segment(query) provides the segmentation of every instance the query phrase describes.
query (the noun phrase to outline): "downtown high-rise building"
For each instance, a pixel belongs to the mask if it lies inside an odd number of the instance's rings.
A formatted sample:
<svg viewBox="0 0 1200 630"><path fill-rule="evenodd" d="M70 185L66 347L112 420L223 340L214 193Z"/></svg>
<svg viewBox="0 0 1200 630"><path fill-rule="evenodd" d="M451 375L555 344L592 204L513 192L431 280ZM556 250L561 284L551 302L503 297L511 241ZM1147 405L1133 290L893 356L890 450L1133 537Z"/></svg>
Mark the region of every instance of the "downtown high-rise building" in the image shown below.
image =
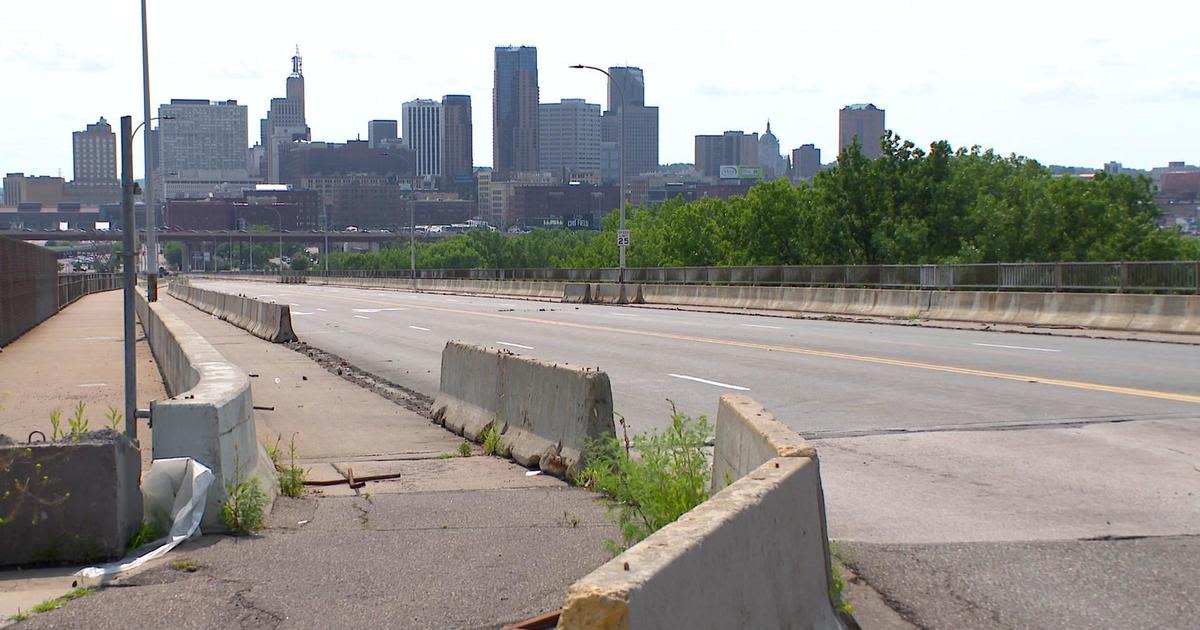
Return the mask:
<svg viewBox="0 0 1200 630"><path fill-rule="evenodd" d="M872 160L878 158L882 153L880 143L885 130L885 110L878 108L872 104L850 104L839 111L839 154L849 146L857 139L863 155Z"/></svg>
<svg viewBox="0 0 1200 630"><path fill-rule="evenodd" d="M441 133L440 168L442 189L457 192L464 198L474 198L476 188L473 175L473 130L471 97L467 95L445 95L442 100L440 112L441 116L440 129Z"/></svg>
<svg viewBox="0 0 1200 630"><path fill-rule="evenodd" d="M615 182L620 178L615 165L619 162L620 144L620 109L624 102L625 176L633 176L659 170L659 107L645 105L645 83L643 69L635 67L609 67L608 71L612 79L609 83L607 108L602 117L601 138L603 145L602 163L611 167L603 169L602 179L607 183Z"/></svg>
<svg viewBox="0 0 1200 630"><path fill-rule="evenodd" d="M558 103L540 103L539 120L540 147L539 170L551 172L561 182L584 181L599 185L600 173L601 115L600 105L588 103L582 99L563 99Z"/></svg>
<svg viewBox="0 0 1200 630"><path fill-rule="evenodd" d="M504 47L495 47L493 106L493 165L497 179L504 179L513 173L537 171L539 164L539 95L537 61L537 48L528 46Z"/></svg>
<svg viewBox="0 0 1200 630"><path fill-rule="evenodd" d="M97 123L87 125L85 130L72 132L73 164L74 182L93 182L112 183L117 180L117 162L115 134L106 119L101 117Z"/></svg>
<svg viewBox="0 0 1200 630"><path fill-rule="evenodd" d="M797 148L792 151L792 179L797 182L802 181L811 181L815 176L821 167L821 151L813 144L805 144Z"/></svg>
<svg viewBox="0 0 1200 630"><path fill-rule="evenodd" d="M747 134L741 131L727 131L720 135L695 135L695 168L698 175L711 178L721 177L721 166L733 167L758 166L758 133Z"/></svg>
<svg viewBox="0 0 1200 630"><path fill-rule="evenodd" d="M160 105L158 112L159 122L157 138L159 145L156 176L160 184L154 187L157 200L174 197L202 196L225 187L237 188L254 185L255 181L248 172L247 119L247 108L235 100L213 101L198 99L172 99L169 104Z"/></svg>
<svg viewBox="0 0 1200 630"><path fill-rule="evenodd" d="M418 99L401 104L402 135L409 148L414 152L416 176L426 182L425 188L436 187L437 178L441 175L441 102L429 99Z"/></svg>
<svg viewBox="0 0 1200 630"><path fill-rule="evenodd" d="M393 119L377 120L368 121L368 146L372 149L376 149L399 139L399 130L398 121Z"/></svg>
<svg viewBox="0 0 1200 630"><path fill-rule="evenodd" d="M302 71L302 60L298 48L292 59L292 71L286 80L286 97L271 99L268 116L260 121L260 143L264 150L264 163L260 174L267 182L276 183L280 182L279 169L279 146L299 140L307 141L311 139L311 132L306 123L305 106L305 86Z"/></svg>
<svg viewBox="0 0 1200 630"><path fill-rule="evenodd" d="M64 192L67 201L96 204L116 202L120 200L120 187L117 177L117 156L115 135L110 125L102 116L97 123L87 125L85 130L72 132L73 171L75 179L65 185Z"/></svg>

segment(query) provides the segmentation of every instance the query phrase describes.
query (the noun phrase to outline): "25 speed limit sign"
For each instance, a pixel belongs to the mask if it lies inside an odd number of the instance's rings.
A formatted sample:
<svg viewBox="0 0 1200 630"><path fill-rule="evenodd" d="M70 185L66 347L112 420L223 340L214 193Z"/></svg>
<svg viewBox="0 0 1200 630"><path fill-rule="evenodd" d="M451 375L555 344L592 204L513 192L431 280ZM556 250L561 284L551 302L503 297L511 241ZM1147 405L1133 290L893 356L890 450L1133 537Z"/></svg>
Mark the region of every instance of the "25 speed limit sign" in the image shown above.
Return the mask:
<svg viewBox="0 0 1200 630"><path fill-rule="evenodd" d="M630 232L627 228L622 230L618 230L617 237L617 246L630 246Z"/></svg>

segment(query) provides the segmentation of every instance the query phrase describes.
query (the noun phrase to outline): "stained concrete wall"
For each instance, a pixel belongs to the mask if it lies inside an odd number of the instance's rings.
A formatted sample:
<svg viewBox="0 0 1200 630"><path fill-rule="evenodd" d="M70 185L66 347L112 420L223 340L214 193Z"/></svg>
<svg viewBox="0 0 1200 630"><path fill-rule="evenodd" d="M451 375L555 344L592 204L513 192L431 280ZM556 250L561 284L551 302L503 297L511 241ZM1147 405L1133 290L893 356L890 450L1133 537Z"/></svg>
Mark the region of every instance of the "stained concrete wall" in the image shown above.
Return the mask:
<svg viewBox="0 0 1200 630"><path fill-rule="evenodd" d="M432 407L433 418L444 426L473 440L478 440L485 429L493 424L502 430L500 449L519 463L562 477L574 478L582 465L582 452L588 440L615 435L611 388L607 374L593 368L583 368L518 356L507 351L487 348L451 341L443 349L439 392Z"/></svg>
<svg viewBox="0 0 1200 630"><path fill-rule="evenodd" d="M190 457L210 468L218 481L209 492L202 524L205 531L219 531L225 529L220 521L221 506L226 498L226 486L257 477L262 488L272 500L278 491L273 465L256 436L250 380L246 373L228 361L197 332L159 303L149 304L140 288L136 300L137 312L171 398L151 403L153 458Z"/></svg>
<svg viewBox="0 0 1200 630"><path fill-rule="evenodd" d="M12 520L0 526L0 565L21 565L35 563L90 563L117 559L124 556L127 543L141 525L143 507L140 487L141 460L138 448L127 438L109 433L88 435L76 442L49 442L15 445L0 449L0 515Z"/></svg>

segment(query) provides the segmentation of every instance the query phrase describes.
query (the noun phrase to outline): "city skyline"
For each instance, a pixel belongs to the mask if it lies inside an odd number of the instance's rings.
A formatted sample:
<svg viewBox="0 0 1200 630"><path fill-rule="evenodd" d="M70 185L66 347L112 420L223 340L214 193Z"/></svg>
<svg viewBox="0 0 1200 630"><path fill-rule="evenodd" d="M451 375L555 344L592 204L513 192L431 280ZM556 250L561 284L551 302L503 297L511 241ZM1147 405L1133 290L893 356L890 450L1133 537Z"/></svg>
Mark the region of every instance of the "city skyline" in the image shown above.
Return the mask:
<svg viewBox="0 0 1200 630"><path fill-rule="evenodd" d="M492 52L495 46L527 45L539 48L540 103L575 97L606 104L607 88L602 78L566 69L572 63L639 66L648 75L646 100L661 107L661 163L690 162L694 135L730 130L761 131L768 117L785 153L812 142L832 161L837 145L837 111L849 103L872 102L887 110L889 127L921 146L942 138L957 146L980 145L1031 157L1044 163L1100 167L1108 159L1144 169L1174 160L1197 162L1199 124L1190 113L1200 101L1200 83L1187 61L1200 46L1185 36L1185 20L1158 21L1154 7L1131 15L1039 5L1036 21L1026 12L928 2L909 8L866 3L850 8L807 7L804 21L755 19L755 36L723 38L735 47L713 47L707 42L728 26L698 14L677 16L649 7L629 23L629 36L619 42L605 35L622 11L599 11L586 30L560 28L569 23L531 4L523 12L477 10L488 29L464 26L397 42L355 35L355 13L322 11L316 3L296 2L297 10L279 17L266 8L216 1L198 15L150 2L152 107L176 98L237 99L257 121L277 95L297 43L305 56L309 121L317 139L335 141L364 137L369 119L399 119L401 102L447 94L471 94L475 103L474 151L478 166L488 166L492 155ZM69 133L94 120L141 112L136 7L82 18L86 4L70 1L53 15L46 6L16 5L0 31L0 52L8 61L10 82L38 87L39 99L10 99L0 106L0 115L12 126L0 140L0 169L46 175L72 172ZM92 32L126 32L131 36L109 46L97 47ZM769 2L760 13L787 12L790 5ZM1175 15L1198 10L1151 2ZM987 41L963 38L989 24ZM219 31L234 46L216 46L210 33ZM809 47L837 53L801 55ZM400 11L381 7L382 14L399 19ZM436 45L438 56L421 54Z"/></svg>

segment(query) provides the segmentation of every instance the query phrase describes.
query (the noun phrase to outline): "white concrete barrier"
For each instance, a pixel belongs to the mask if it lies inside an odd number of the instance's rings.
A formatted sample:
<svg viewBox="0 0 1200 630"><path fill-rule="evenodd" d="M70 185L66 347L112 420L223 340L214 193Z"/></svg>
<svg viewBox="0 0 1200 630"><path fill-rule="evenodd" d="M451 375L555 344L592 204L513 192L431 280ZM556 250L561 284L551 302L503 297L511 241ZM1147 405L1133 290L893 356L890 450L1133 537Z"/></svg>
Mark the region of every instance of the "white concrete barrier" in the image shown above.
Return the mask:
<svg viewBox="0 0 1200 630"><path fill-rule="evenodd" d="M745 396L724 396L718 416L715 472L733 482L713 497L570 586L558 627L562 629L664 629L789 628L838 629L844 627L829 598L830 569L819 465L815 450Z"/></svg>
<svg viewBox="0 0 1200 630"><path fill-rule="evenodd" d="M593 303L604 304L639 304L643 302L642 284L597 283L592 285L591 292L591 299Z"/></svg>
<svg viewBox="0 0 1200 630"><path fill-rule="evenodd" d="M190 457L210 468L218 480L209 493L202 524L204 531L222 531L224 527L220 519L221 507L226 497L226 486L256 477L272 502L278 491L273 465L256 436L250 381L246 373L229 362L197 332L159 303L149 304L140 288L137 294L136 309L171 398L151 403L153 458Z"/></svg>
<svg viewBox="0 0 1200 630"><path fill-rule="evenodd" d="M229 294L193 287L189 283L176 281L171 283L168 288L169 294L190 304L201 310L246 330L258 337L276 343L280 343L297 340L291 324L289 305L265 302L248 297Z"/></svg>
<svg viewBox="0 0 1200 630"><path fill-rule="evenodd" d="M573 479L582 466L582 453L588 441L603 436L615 436L611 388L608 376L598 369L578 367L519 356L505 350L497 350L450 341L445 347L442 356L440 389L432 407L434 421L472 440L478 440L489 426L501 431L499 451L528 467L537 467L550 474Z"/></svg>

